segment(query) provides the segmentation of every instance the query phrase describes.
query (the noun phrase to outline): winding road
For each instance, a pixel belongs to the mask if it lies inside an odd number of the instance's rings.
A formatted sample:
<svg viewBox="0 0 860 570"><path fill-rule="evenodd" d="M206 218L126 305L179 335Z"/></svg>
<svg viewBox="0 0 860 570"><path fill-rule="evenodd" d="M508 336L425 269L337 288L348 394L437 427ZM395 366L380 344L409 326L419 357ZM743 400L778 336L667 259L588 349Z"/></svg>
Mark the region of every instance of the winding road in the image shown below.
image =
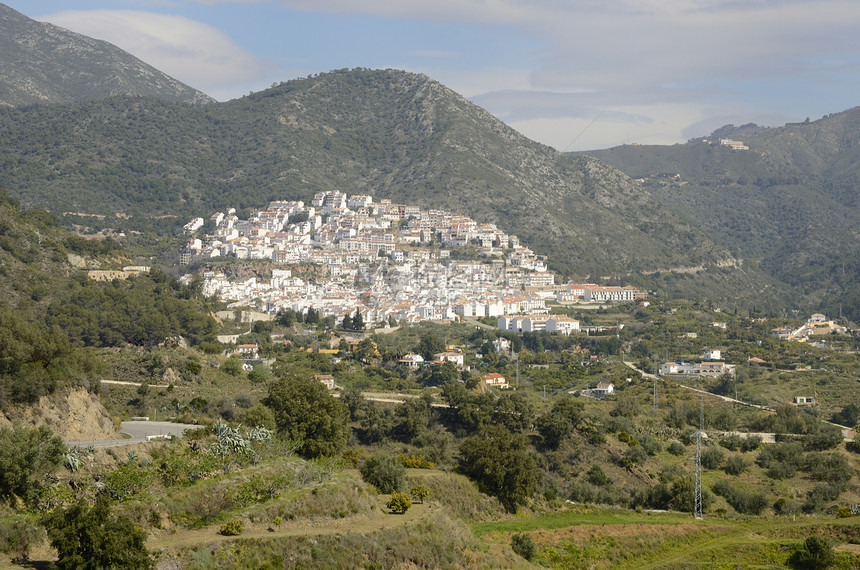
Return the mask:
<svg viewBox="0 0 860 570"><path fill-rule="evenodd" d="M129 438L109 440L67 441L68 445L76 445L82 447L112 447L140 443L156 439L163 439L182 436L186 430L200 428L200 425L153 421L126 421L121 424L120 433L130 436Z"/></svg>

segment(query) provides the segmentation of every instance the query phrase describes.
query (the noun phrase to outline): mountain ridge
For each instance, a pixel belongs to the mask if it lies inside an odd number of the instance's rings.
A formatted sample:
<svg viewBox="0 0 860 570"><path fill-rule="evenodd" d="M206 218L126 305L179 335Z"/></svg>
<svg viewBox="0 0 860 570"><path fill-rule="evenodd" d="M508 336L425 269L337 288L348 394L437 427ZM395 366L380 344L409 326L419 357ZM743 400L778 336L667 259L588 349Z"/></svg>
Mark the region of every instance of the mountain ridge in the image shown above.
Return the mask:
<svg viewBox="0 0 860 570"><path fill-rule="evenodd" d="M643 186L656 201L689 217L700 220L704 230L736 256L758 258L764 271L783 282L799 287L819 307L837 316L841 311L854 320L860 319L860 293L856 284L860 278L860 135L860 108L855 107L817 120L769 128L747 125L722 127L709 136L670 146L630 145L586 153L643 181ZM736 150L720 145L720 138L738 135L749 150Z"/></svg>
<svg viewBox="0 0 860 570"><path fill-rule="evenodd" d="M154 96L168 100L192 103L211 103L213 99L152 67L110 43L80 35L54 25L33 20L5 5L0 5L0 106L71 103L123 94L127 95Z"/></svg>
<svg viewBox="0 0 860 570"><path fill-rule="evenodd" d="M422 76L394 70L356 70L333 72L290 82L230 102L203 106L178 105L151 99L112 98L75 105L0 111L0 136L16 146L0 142L0 153L9 157L0 166L0 183L25 204L63 212L200 215L223 206L260 207L272 199L309 199L314 192L336 189L464 213L482 221L497 223L550 254L554 249L563 273L597 276L693 265L725 265L733 257L669 210L650 207L647 196L627 176L592 159L568 156L529 140L441 84ZM41 148L50 124L53 149Z"/></svg>

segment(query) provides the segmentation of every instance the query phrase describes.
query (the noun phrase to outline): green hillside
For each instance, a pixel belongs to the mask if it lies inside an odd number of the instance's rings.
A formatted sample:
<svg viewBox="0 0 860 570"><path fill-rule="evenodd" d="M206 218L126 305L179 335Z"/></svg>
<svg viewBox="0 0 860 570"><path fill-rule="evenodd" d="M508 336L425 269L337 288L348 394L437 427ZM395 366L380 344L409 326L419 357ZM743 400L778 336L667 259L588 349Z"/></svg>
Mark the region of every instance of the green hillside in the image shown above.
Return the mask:
<svg viewBox="0 0 860 570"><path fill-rule="evenodd" d="M0 110L0 183L25 204L55 211L109 215L120 212L132 219L109 222L139 228L151 223L153 217L167 216L177 224L194 215L207 215L219 207L254 208L274 198L309 200L315 192L334 189L467 214L518 235L539 252L550 256L550 265L564 275L583 279L642 280L631 272L687 270L690 276L675 282L654 282L655 287L688 295L736 298L742 290L769 296L773 286L755 267L738 267L732 254L702 234L697 222L654 203L648 193L619 172L591 158L567 156L528 140L442 85L422 76L394 70L339 71L281 84L263 92L226 103L201 106L170 103L148 98L116 98L70 106Z"/></svg>
<svg viewBox="0 0 860 570"><path fill-rule="evenodd" d="M698 221L702 229L738 257L759 259L762 270L782 282L798 287L814 306L835 315L842 313L854 320L860 319L860 293L856 285L860 276L860 178L858 134L860 130L860 109L856 108L815 121L768 129L746 125L738 128L724 127L709 137L671 146L647 146L631 145L587 153L638 179L644 179L643 188L661 204ZM743 140L750 150L734 150L718 144L721 137Z"/></svg>

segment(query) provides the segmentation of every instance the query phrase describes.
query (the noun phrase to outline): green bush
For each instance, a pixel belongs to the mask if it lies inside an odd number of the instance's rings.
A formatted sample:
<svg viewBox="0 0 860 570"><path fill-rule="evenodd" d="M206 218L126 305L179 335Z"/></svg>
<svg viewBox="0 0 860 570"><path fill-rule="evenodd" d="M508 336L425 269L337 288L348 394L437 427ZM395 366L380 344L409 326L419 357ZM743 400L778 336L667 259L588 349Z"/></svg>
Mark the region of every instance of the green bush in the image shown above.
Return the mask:
<svg viewBox="0 0 860 570"><path fill-rule="evenodd" d="M360 469L361 474L364 481L374 486L382 493L392 493L396 491L400 491L404 486L406 470L401 461L391 456L387 455L377 454L366 459Z"/></svg>
<svg viewBox="0 0 860 570"><path fill-rule="evenodd" d="M410 495L416 499L419 502L423 504L429 496L430 492L427 486L422 486L413 487L410 491Z"/></svg>
<svg viewBox="0 0 860 570"><path fill-rule="evenodd" d="M763 493L744 491L726 480L721 479L715 482L712 488L713 492L721 496L739 513L746 514L759 515L768 505L767 497Z"/></svg>
<svg viewBox="0 0 860 570"><path fill-rule="evenodd" d="M144 531L126 516L116 516L111 513L109 499L106 495L101 495L92 508L82 503L73 504L66 509L56 510L43 518L42 523L46 528L51 544L58 552L57 566L62 570L100 568L145 569L152 568L152 560L146 548L146 536Z"/></svg>
<svg viewBox="0 0 860 570"><path fill-rule="evenodd" d="M234 518L229 520L222 524L219 530L219 534L226 536L236 536L241 534L244 530L244 522L240 519Z"/></svg>
<svg viewBox="0 0 860 570"><path fill-rule="evenodd" d="M732 455L727 459L723 468L727 474L737 476L744 472L752 463L741 455Z"/></svg>
<svg viewBox="0 0 860 570"><path fill-rule="evenodd" d="M788 562L792 567L800 569L821 569L826 568L834 563L835 559L835 555L832 548L824 538L817 536L810 536L805 541L802 547L798 548L790 558Z"/></svg>
<svg viewBox="0 0 860 570"><path fill-rule="evenodd" d="M680 456L686 453L686 449L684 445L677 441L673 441L667 448L667 451L671 454L676 456Z"/></svg>
<svg viewBox="0 0 860 570"><path fill-rule="evenodd" d="M412 502L409 495L395 491L391 495L390 499L386 504L387 508L394 513L404 514L411 506Z"/></svg>
<svg viewBox="0 0 860 570"><path fill-rule="evenodd" d="M14 495L30 500L37 494L42 485L46 475L56 470L64 458L66 447L61 438L57 436L46 426L35 428L25 427L17 424L10 428L0 428L0 497Z"/></svg>
<svg viewBox="0 0 860 570"><path fill-rule="evenodd" d="M517 533L512 536L511 541L511 546L514 552L528 561L532 561L536 554L537 548L530 535L521 533Z"/></svg>
<svg viewBox="0 0 860 570"><path fill-rule="evenodd" d="M718 469L724 458L723 452L717 446L711 446L702 451L701 456L701 462L703 467L707 469Z"/></svg>

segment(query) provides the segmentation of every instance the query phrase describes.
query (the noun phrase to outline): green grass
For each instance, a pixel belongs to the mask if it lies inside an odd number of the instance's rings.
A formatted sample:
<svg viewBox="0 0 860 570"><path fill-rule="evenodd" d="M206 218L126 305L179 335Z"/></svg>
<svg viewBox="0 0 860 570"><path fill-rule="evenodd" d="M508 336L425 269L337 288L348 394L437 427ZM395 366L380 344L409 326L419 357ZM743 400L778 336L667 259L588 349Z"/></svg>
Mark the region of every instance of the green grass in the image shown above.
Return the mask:
<svg viewBox="0 0 860 570"><path fill-rule="evenodd" d="M507 544L512 533L525 532L531 535L538 546L537 565L555 568L732 568L740 565L745 568L767 568L784 567L788 559L805 538L814 534L822 535L834 546L858 539L857 518L835 519L819 517L778 518L772 517L747 517L740 519L729 519L706 516L705 520L697 521L688 515L673 513L653 513L615 510L596 507L576 507L567 512L524 516L514 520L473 524L471 528L474 534L487 544ZM835 568L853 568L860 564L860 555L838 551Z"/></svg>

